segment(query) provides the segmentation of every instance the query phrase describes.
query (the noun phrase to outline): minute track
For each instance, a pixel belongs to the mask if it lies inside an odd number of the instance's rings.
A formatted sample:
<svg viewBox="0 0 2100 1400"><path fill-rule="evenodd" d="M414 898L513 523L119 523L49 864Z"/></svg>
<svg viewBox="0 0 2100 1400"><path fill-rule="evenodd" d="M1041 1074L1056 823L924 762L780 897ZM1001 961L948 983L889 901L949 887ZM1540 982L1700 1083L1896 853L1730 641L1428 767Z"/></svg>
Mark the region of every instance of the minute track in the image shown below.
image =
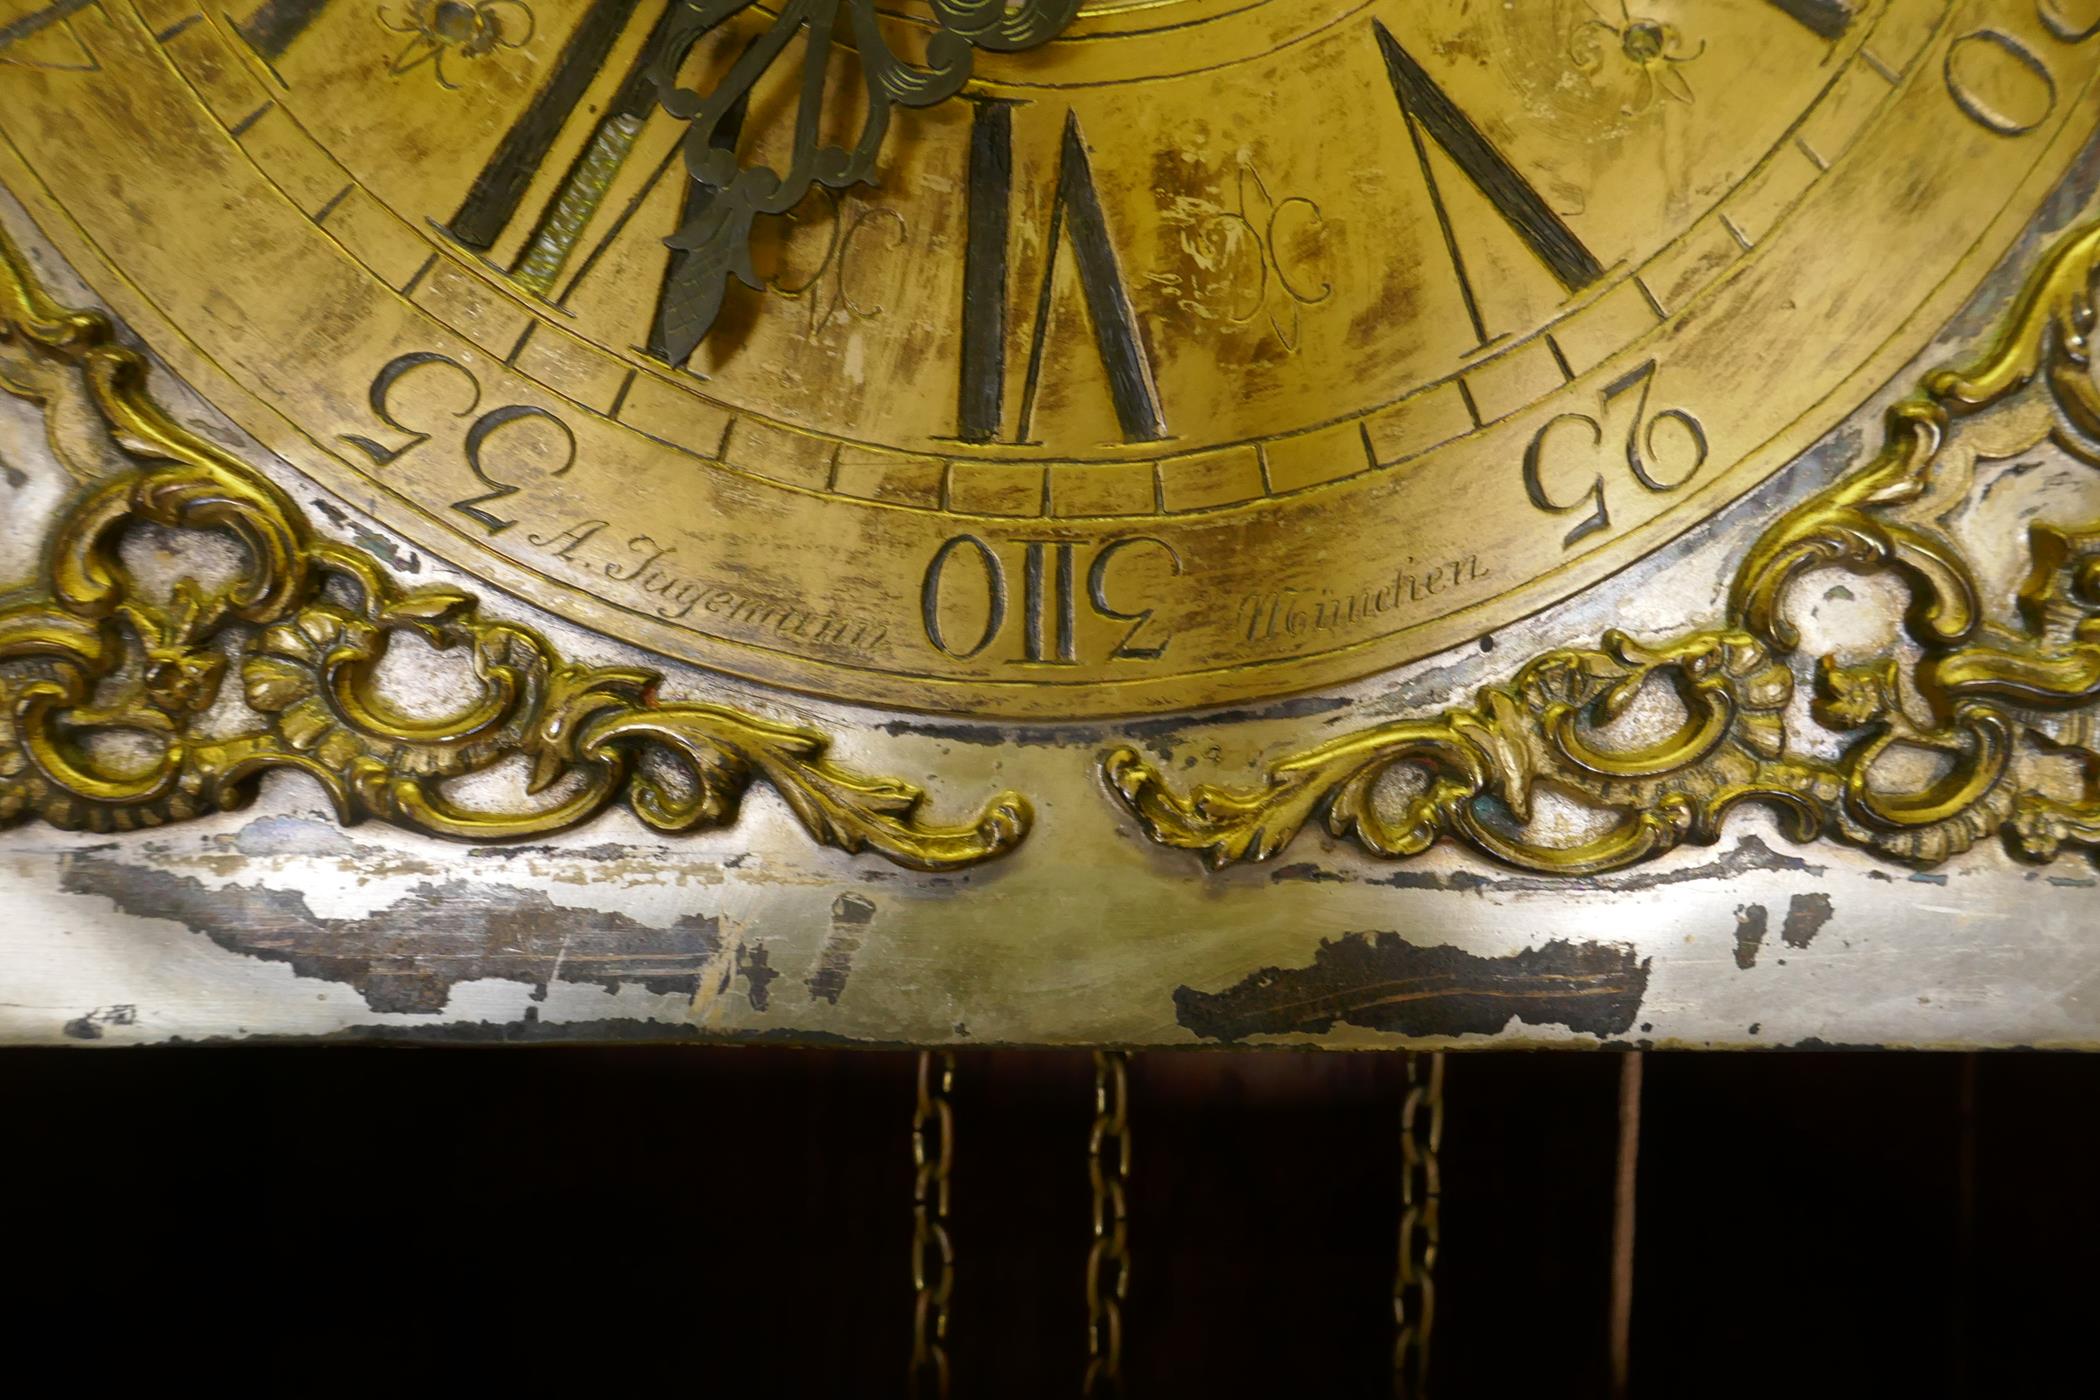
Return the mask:
<svg viewBox="0 0 2100 1400"><path fill-rule="evenodd" d="M355 7L324 5L270 70L222 18L182 24L188 0L140 0L139 24L91 7L24 41L38 60L90 44L107 74L0 68L0 107L37 222L123 250L121 279L90 274L154 349L294 468L432 557L610 638L758 682L878 705L1042 720L1242 703L1327 688L1501 628L1618 571L1775 472L1905 348L1886 316L1923 328L2006 246L1977 210L2020 211L2091 126L2095 43L2058 34L2023 0L1954 22L1936 0L1888 0L1832 44L1767 4L1661 11L1670 80L1658 84L1641 20L1573 32L1542 9L1313 0L1284 9L1177 0L1142 23L1183 16L1170 43L1120 11L1077 16L1070 32L1028 53L976 54L968 93L890 121L873 183L811 186L803 205L751 223L759 291L737 284L687 362L653 333L673 252L662 243L716 193L688 176L692 124L633 96L649 52L678 43L660 6L636 4L486 250L441 233L595 12L587 0L544 0L531 43L450 60L455 88L390 73L401 39ZM711 135L738 170L790 171L806 67L790 45ZM777 18L750 8L694 44L679 82L713 95ZM864 123L849 55L835 50L816 147L852 148ZM1899 216L1874 194L1897 165L1935 217ZM457 366L396 377L378 415L370 394L392 363ZM210 167L137 160L136 153L219 151ZM1965 242L1933 238L1951 219L1986 230ZM601 137L638 116L616 163ZM877 15L903 53L906 19ZM2016 46L1963 38L1984 23ZM144 103L170 125L138 129Z"/></svg>

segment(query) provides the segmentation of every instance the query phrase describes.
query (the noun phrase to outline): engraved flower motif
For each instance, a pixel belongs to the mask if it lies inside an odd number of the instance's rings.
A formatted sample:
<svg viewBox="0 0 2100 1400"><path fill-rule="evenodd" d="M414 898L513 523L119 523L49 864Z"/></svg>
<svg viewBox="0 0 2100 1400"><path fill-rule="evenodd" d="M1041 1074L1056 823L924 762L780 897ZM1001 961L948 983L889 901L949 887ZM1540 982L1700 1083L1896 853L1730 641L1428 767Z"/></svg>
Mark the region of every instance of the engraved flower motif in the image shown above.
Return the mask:
<svg viewBox="0 0 2100 1400"><path fill-rule="evenodd" d="M1569 42L1569 54L1579 72L1593 76L1610 66L1631 80L1631 89L1620 110L1630 117L1650 110L1660 97L1690 104L1694 99L1693 89L1679 67L1704 53L1705 41L1687 53L1683 35L1674 25L1630 14L1630 0L1621 0L1618 24L1594 15L1577 26Z"/></svg>
<svg viewBox="0 0 2100 1400"><path fill-rule="evenodd" d="M1175 231L1178 268L1150 273L1149 280L1175 298L1176 306L1203 321L1216 321L1239 328L1262 318L1285 353L1295 353L1302 340L1302 309L1326 302L1334 288L1322 274L1327 225L1318 205L1304 196L1275 197L1249 157L1242 153L1237 169L1235 209L1206 197L1179 196L1161 212L1164 224Z"/></svg>
<svg viewBox="0 0 2100 1400"><path fill-rule="evenodd" d="M475 60L502 48L517 49L531 40L536 26L533 12L522 0L483 0L470 4L463 0L409 0L406 14L396 17L383 4L376 13L380 24L388 30L411 36L387 69L390 76L399 77L428 64L439 86L456 91L460 84L451 80L446 60Z"/></svg>

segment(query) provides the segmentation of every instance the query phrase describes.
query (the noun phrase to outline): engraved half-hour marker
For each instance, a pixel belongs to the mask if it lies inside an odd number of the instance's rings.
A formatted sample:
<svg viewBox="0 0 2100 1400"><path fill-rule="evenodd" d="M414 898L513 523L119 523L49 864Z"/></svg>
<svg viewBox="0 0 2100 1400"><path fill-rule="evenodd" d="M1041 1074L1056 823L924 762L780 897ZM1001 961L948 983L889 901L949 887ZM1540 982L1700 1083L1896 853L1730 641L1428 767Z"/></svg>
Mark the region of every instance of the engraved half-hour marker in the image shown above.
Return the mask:
<svg viewBox="0 0 2100 1400"><path fill-rule="evenodd" d="M228 134L236 140L240 138L275 107L275 101L267 101L228 128Z"/></svg>
<svg viewBox="0 0 2100 1400"><path fill-rule="evenodd" d="M1463 376L1455 378L1451 381L1455 386L1474 428L1483 427L1485 421L1472 391Z"/></svg>
<svg viewBox="0 0 2100 1400"><path fill-rule="evenodd" d="M1555 364L1565 380L1571 382L1575 377L1575 373L1562 348L1549 331L1543 337L1543 341Z"/></svg>
<svg viewBox="0 0 2100 1400"><path fill-rule="evenodd" d="M1667 319L1668 313L1654 292L1640 274L1635 274L1631 280L1658 321Z"/></svg>
<svg viewBox="0 0 2100 1400"><path fill-rule="evenodd" d="M432 251L399 290L402 297L411 297L437 263L439 255Z"/></svg>
<svg viewBox="0 0 2100 1400"><path fill-rule="evenodd" d="M324 224L329 217L355 189L357 185L353 182L344 185L313 214L313 222L317 225Z"/></svg>
<svg viewBox="0 0 2100 1400"><path fill-rule="evenodd" d="M1578 291L1603 277L1603 266L1571 229L1401 46L1381 22L1372 22L1393 90L1400 104L1425 184L1476 335L1483 343L1490 337L1423 139L1425 131L1489 201L1511 229L1569 293Z"/></svg>
<svg viewBox="0 0 2100 1400"><path fill-rule="evenodd" d="M541 323L536 319L529 319L510 350L503 359L506 365L515 366Z"/></svg>
<svg viewBox="0 0 2100 1400"><path fill-rule="evenodd" d="M1855 9L1851 0L1766 0L1772 6L1799 23L1821 38L1834 41L1842 37L1855 17Z"/></svg>
<svg viewBox="0 0 2100 1400"><path fill-rule="evenodd" d="M630 367L605 412L605 417L618 422L622 410L640 372Z"/></svg>

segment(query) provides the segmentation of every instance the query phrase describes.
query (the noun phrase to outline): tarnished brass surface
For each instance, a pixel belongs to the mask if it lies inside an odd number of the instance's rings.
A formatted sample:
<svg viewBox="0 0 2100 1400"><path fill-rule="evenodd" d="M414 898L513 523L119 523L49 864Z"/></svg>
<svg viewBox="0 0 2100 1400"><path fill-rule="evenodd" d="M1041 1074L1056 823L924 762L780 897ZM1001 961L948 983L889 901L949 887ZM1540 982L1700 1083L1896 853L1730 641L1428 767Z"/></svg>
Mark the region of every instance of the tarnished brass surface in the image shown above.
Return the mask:
<svg viewBox="0 0 2100 1400"><path fill-rule="evenodd" d="M494 841L542 835L586 820L620 798L649 826L672 834L733 820L745 788L760 778L783 796L814 839L925 871L957 868L1000 854L1022 838L1031 815L1024 798L1002 793L975 822L949 829L920 821L921 790L898 780L860 777L826 760L824 735L711 704L659 702L655 672L567 663L532 630L482 617L475 598L448 588L403 589L366 554L317 539L284 493L230 455L167 417L145 392L146 366L136 351L112 344L106 318L52 305L0 230L0 387L52 410L53 447L82 490L49 541L42 588L0 610L0 823L31 816L74 830L129 831L245 804L263 774L292 768L320 782L344 822L375 815L440 835ZM475 691L463 706L432 716L407 713L384 693L377 672L409 637L470 658ZM139 584L121 554L128 534L155 525L178 554L199 552L183 535L219 533L241 553L225 576L190 564L164 597ZM531 764L525 802L506 810L458 806L442 785L520 757ZM232 672L247 713L230 721L220 692Z"/></svg>
<svg viewBox="0 0 2100 1400"><path fill-rule="evenodd" d="M110 303L215 404L302 471L463 568L601 632L754 679L889 707L1059 719L1247 701L1361 676L1507 624L1669 539L1785 464L1915 352L1998 257L2099 119L2100 40L2079 0L1891 0L1610 7L1311 0L1100 7L1040 44L1062 7L1014 11L1022 52L977 51L972 85L933 106L884 108L885 80L840 43L827 66L800 61L809 23L864 14L886 63L915 49L920 10L606 0L488 6L269 0L247 16L179 0L8 2L19 13L0 67L0 176Z"/></svg>
<svg viewBox="0 0 2100 1400"><path fill-rule="evenodd" d="M1978 585L1978 571L1940 522L1976 490L1976 459L2018 456L2048 441L2085 463L2100 465L2100 392L2090 351L2100 287L2100 222L2066 236L2037 269L1991 345L1977 360L1932 372L1918 393L1890 408L1882 452L1785 515L1756 540L1734 579L1727 625L1647 645L1614 630L1596 650L1555 651L1528 662L1507 685L1485 688L1472 706L1367 729L1274 762L1261 789L1198 788L1184 799L1131 748L1114 751L1104 774L1156 841L1203 852L1211 864L1272 858L1319 812L1330 831L1382 856L1412 857L1448 835L1518 868L1577 875L1624 868L1688 841L1709 845L1736 804L1758 802L1777 808L1797 841L1829 835L1920 866L1934 865L2004 831L2016 852L2039 861L2100 840L2092 706L2100 697L2100 523L2028 525L2029 568L2012 617ZM1873 657L1827 652L1816 659L1806 715L1795 702L1801 637L1789 609L1799 580L1834 565L1858 576L1894 575L1906 590L1904 652ZM1580 799L1601 830L1576 843L1531 837L1534 791L1547 785ZM1672 692L1683 713L1658 736L1616 743L1606 736L1656 689ZM1381 786L1410 768L1421 776L1420 792L1394 795ZM1799 731L1804 719L1824 732L1813 742Z"/></svg>
<svg viewBox="0 0 2100 1400"><path fill-rule="evenodd" d="M2087 0L1666 0L1649 5L1170 0L1156 4L674 0L0 0L0 958L0 1040L144 1041L261 1035L820 1038L891 1044L2100 1044L2091 869L2058 855L2100 839L2100 390L2091 356L2100 229L2100 7Z"/></svg>

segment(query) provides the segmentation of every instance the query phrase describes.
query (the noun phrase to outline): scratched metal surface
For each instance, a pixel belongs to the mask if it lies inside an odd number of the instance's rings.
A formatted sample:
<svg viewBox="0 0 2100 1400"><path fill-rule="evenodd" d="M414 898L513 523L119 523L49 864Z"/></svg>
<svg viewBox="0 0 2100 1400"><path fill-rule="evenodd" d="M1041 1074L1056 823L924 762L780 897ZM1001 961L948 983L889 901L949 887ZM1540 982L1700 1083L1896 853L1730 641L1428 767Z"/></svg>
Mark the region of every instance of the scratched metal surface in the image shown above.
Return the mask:
<svg viewBox="0 0 2100 1400"><path fill-rule="evenodd" d="M666 668L666 694L719 700L826 729L845 763L923 783L957 811L1006 786L1028 793L1040 820L1018 853L962 874L927 876L815 846L762 787L728 830L665 840L619 810L559 838L523 846L461 846L372 823L343 830L305 779L274 777L250 809L148 833L105 838L21 825L0 835L0 1042L110 1045L296 1037L518 1041L684 1038L983 1044L1302 1045L2085 1046L2100 1042L2100 901L2091 865L2075 855L2035 868L1989 845L1922 874L1835 844L1794 845L1758 813L1738 814L1719 846L1683 849L1630 873L1584 879L1520 876L1449 848L1397 865L1308 833L1273 863L1214 872L1145 840L1101 786L1100 759L1129 741L1180 777L1250 774L1264 752L1461 699L1547 645L1592 639L1609 626L1655 636L1714 617L1732 563L1759 525L1857 459L1894 394L1982 330L2037 247L2085 202L2066 193L1935 348L1765 490L1591 593L1489 639L1371 681L1256 708L1162 721L1006 726L889 716L746 688L636 652L499 599L578 659ZM2005 467L1959 527L2012 587L2022 522L2100 515L2093 472L2040 451ZM0 397L0 460L9 466L0 589L26 576L61 480L32 407ZM489 589L389 536L357 509L279 471L321 527L384 555L411 580ZM1809 631L1889 608L1875 589L1833 574ZM61 296L92 302L11 203L0 214ZM156 386L193 423L264 463L263 453L162 372ZM1418 978L1471 989L1467 994L1380 999L1377 988ZM1596 991L1578 1000L1543 990L1573 972ZM402 684L441 692L448 680L434 663ZM2068 189L2093 190L2091 158Z"/></svg>

